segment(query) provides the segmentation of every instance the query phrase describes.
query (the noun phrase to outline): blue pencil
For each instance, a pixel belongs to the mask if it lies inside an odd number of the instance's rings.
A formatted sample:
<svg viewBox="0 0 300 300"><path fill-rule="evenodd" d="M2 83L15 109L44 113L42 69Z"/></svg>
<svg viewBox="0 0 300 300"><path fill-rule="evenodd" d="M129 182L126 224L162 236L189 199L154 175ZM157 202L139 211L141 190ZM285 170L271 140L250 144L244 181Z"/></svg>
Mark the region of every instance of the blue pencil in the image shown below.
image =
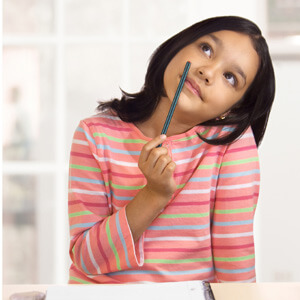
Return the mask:
<svg viewBox="0 0 300 300"><path fill-rule="evenodd" d="M180 94L182 89L190 67L191 63L188 61L185 66L182 77L181 78L179 83L174 97L170 108L165 122L162 130L161 134L166 134L172 117ZM160 144L158 147L159 147L162 145Z"/></svg>

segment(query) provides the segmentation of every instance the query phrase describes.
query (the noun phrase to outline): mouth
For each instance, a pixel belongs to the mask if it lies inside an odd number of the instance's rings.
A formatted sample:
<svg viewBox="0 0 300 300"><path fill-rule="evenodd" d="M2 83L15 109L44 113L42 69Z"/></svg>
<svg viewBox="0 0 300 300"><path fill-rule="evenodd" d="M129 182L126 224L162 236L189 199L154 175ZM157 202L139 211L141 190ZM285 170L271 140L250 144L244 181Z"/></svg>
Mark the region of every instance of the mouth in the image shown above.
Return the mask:
<svg viewBox="0 0 300 300"><path fill-rule="evenodd" d="M192 79L187 77L185 81L185 84L190 91L201 99L202 99L201 91L199 85Z"/></svg>

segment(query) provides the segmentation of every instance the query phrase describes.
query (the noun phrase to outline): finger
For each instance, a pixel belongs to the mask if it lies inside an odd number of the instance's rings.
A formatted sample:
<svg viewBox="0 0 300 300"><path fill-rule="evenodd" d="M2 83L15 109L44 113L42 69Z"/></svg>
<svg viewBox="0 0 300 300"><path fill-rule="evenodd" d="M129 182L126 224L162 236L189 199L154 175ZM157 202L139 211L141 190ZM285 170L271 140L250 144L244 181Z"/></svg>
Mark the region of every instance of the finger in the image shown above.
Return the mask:
<svg viewBox="0 0 300 300"><path fill-rule="evenodd" d="M143 162L147 160L152 149L156 148L159 145L166 139L166 135L162 135L158 136L153 139L146 144L144 146L141 152L141 154L139 159L142 163Z"/></svg>
<svg viewBox="0 0 300 300"><path fill-rule="evenodd" d="M162 173L162 175L164 175L168 177L172 176L175 170L176 166L175 162L173 161L172 161L168 163L164 169Z"/></svg>
<svg viewBox="0 0 300 300"><path fill-rule="evenodd" d="M161 155L157 160L154 166L154 170L155 174L159 174L158 175L162 174L167 165L172 161L171 157L168 155Z"/></svg>

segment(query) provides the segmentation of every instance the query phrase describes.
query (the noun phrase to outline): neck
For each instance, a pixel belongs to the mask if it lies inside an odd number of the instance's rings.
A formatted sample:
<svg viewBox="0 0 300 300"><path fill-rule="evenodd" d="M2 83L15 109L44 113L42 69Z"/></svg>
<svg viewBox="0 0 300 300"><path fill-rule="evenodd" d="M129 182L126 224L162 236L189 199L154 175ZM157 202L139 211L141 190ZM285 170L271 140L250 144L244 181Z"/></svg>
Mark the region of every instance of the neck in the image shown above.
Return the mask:
<svg viewBox="0 0 300 300"><path fill-rule="evenodd" d="M163 127L170 108L171 104L167 98L161 98L160 102L154 112L149 119L143 122L137 123L135 124L144 135L148 137L153 138L160 135ZM170 123L169 127L167 131L167 136L171 136L180 134L187 131L192 127L186 124L179 123L176 117L176 107L175 111Z"/></svg>

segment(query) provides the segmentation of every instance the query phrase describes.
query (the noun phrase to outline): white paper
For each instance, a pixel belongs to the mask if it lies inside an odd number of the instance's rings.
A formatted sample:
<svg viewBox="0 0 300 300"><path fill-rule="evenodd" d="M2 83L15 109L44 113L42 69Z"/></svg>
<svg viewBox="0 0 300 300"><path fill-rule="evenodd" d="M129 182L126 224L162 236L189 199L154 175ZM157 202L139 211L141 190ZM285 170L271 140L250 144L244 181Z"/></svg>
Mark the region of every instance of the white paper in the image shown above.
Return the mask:
<svg viewBox="0 0 300 300"><path fill-rule="evenodd" d="M205 300L203 284L201 281L186 281L188 282L160 283L138 284L120 284L115 285L109 284L85 285L51 286L47 291L46 300L114 300L118 299L123 300L166 300L170 299L175 300Z"/></svg>

